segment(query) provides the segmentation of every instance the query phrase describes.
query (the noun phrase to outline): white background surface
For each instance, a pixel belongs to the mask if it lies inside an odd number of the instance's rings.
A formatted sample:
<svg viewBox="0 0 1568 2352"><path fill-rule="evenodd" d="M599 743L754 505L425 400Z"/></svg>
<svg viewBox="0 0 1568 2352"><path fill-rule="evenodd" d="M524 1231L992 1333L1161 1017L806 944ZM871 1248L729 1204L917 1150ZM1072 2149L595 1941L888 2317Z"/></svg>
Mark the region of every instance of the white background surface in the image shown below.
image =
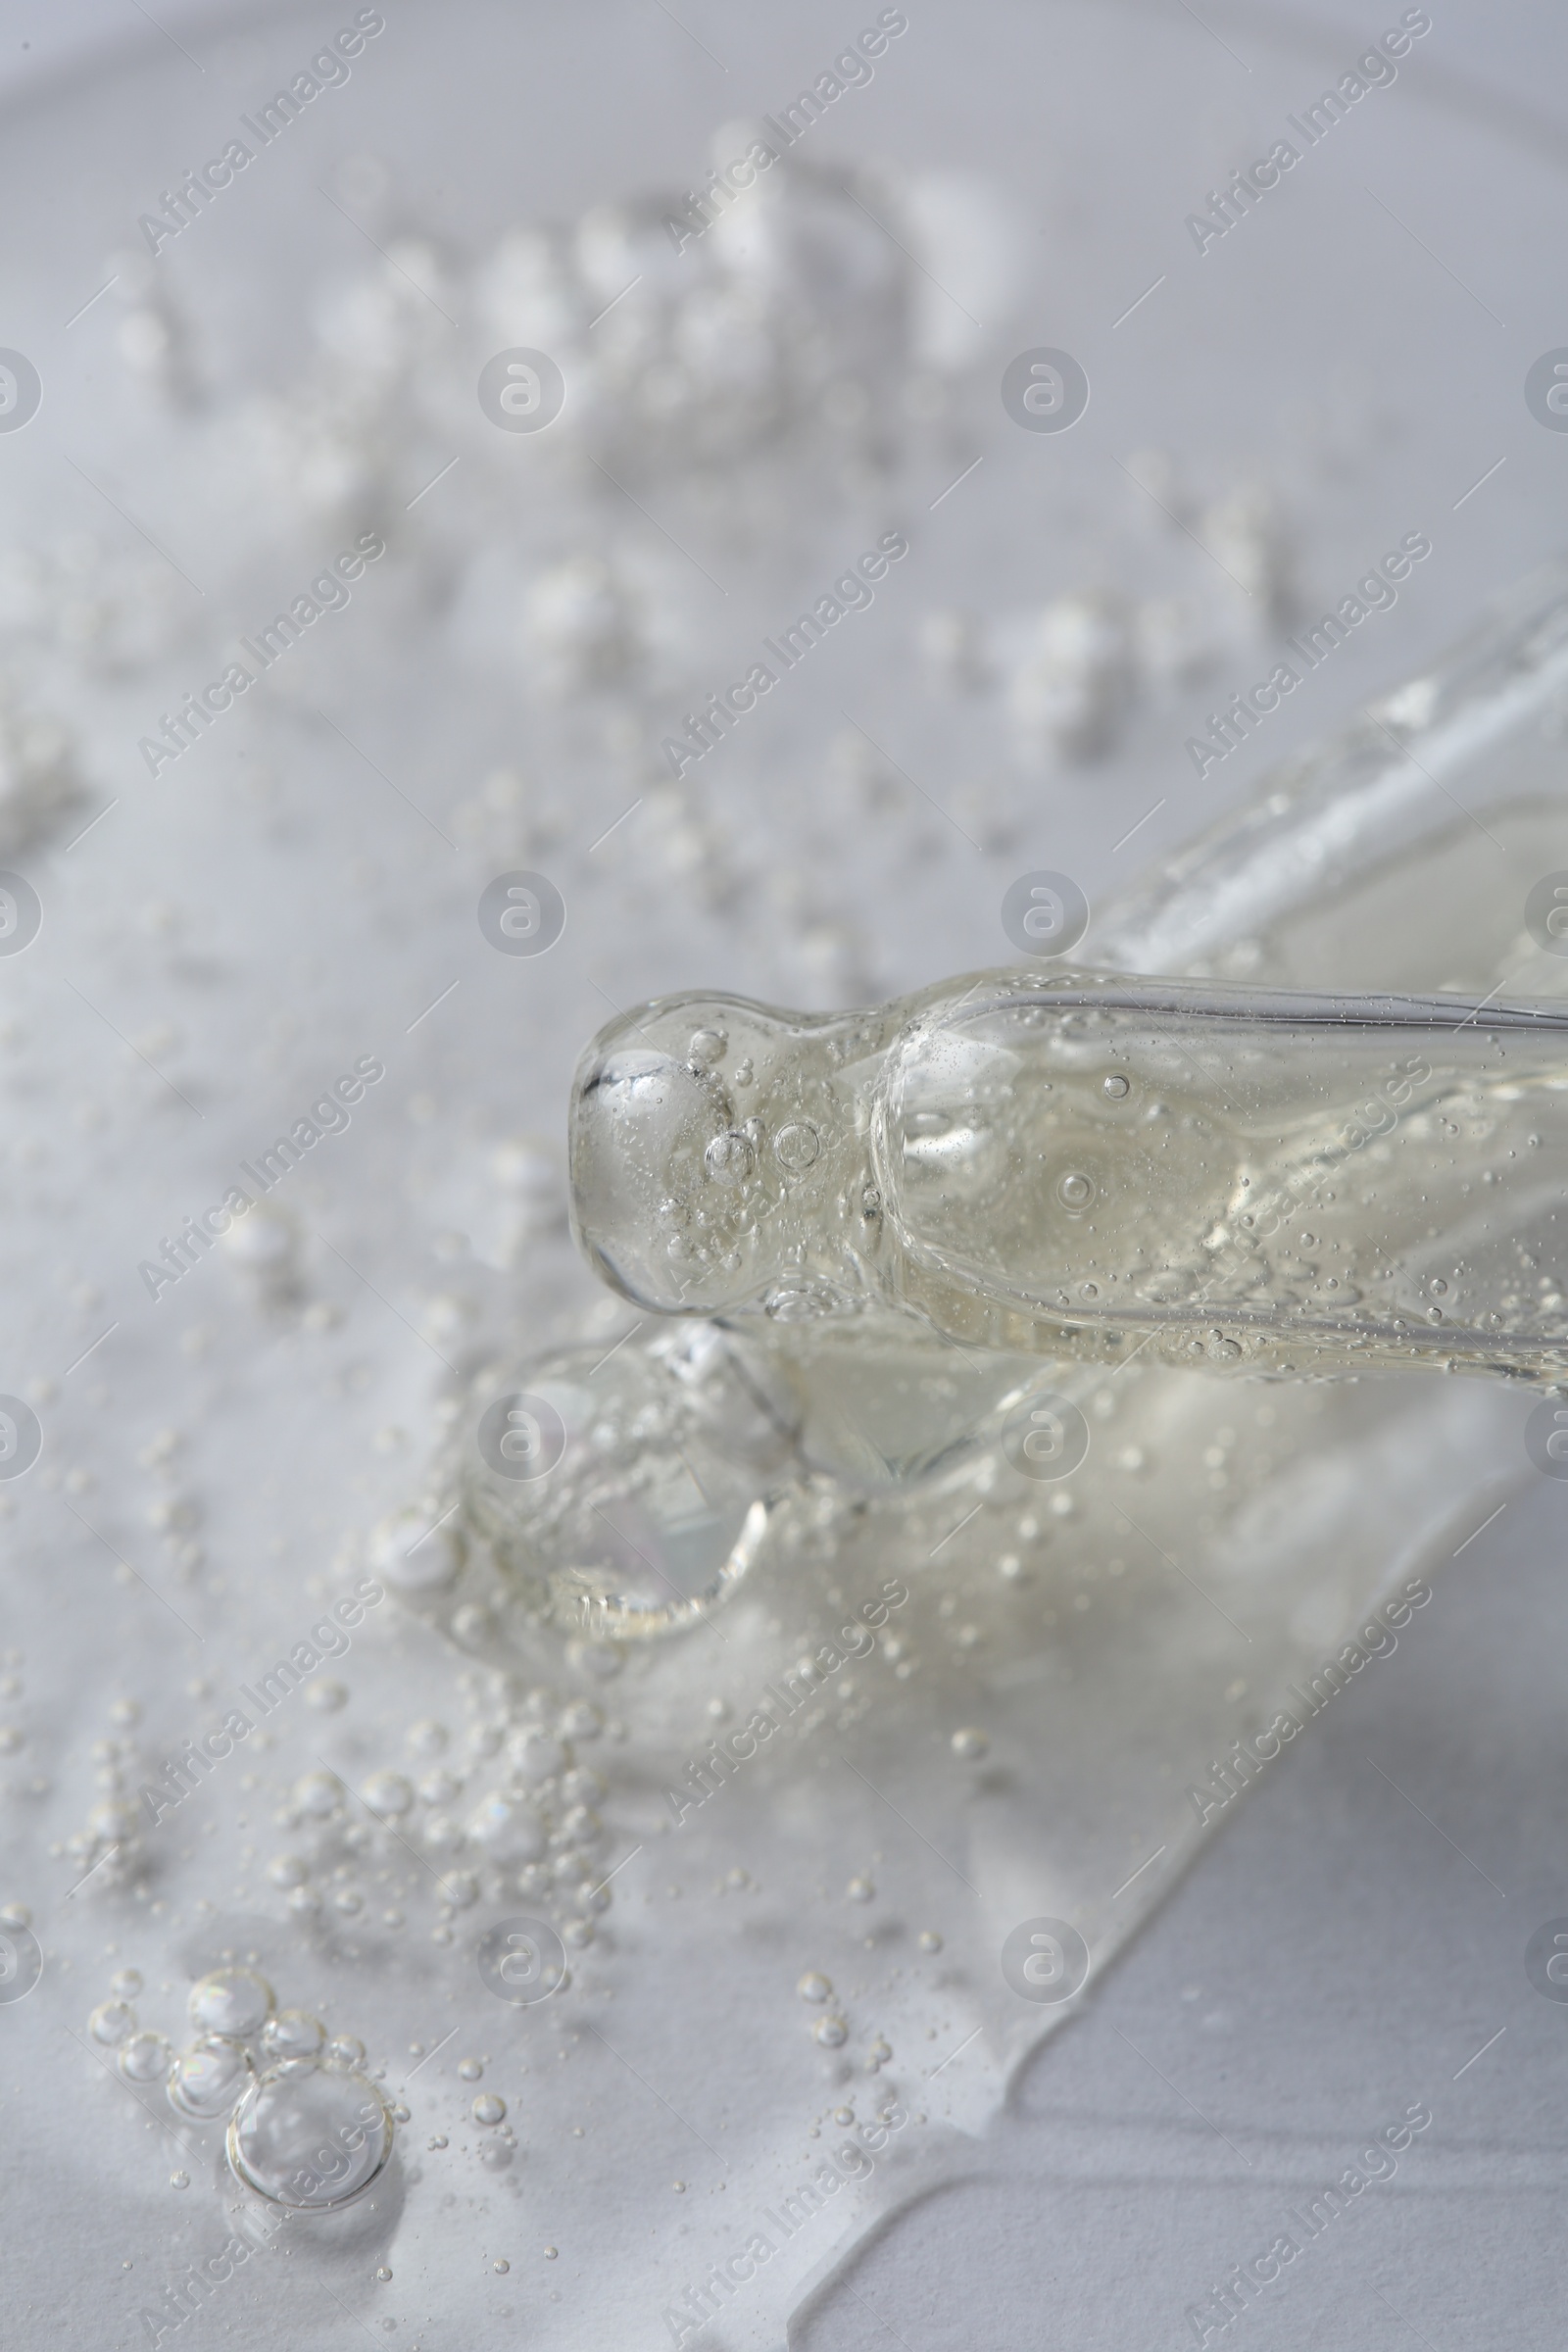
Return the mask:
<svg viewBox="0 0 1568 2352"><path fill-rule="evenodd" d="M810 2352L898 2341L916 2352L987 2342L1126 2352L1191 2340L1181 2310L1289 2225L1283 2211L1339 2172L1368 2135L1419 2099L1435 2117L1391 2182L1375 2187L1238 2326L1268 2347L1555 2345L1560 2340L1567 2016L1525 1984L1522 1949L1538 1922L1568 1909L1561 1564L1567 1497L1538 1487L1437 1578L1437 1600L1399 1646L1276 1769L1123 1959L1086 2016L1041 2053L988 2142L986 2173L897 2220L801 2328ZM1411 141L1425 148L1421 236L1510 320L1494 386L1477 353L1494 329L1452 286L1423 289L1409 329L1420 360L1400 370L1405 264L1391 269L1386 343L1358 308L1338 324L1383 368L1401 430L1429 434L1413 478L1378 501L1372 534L1416 520L1402 492L1432 484L1437 450L1454 496L1507 445L1497 501L1478 500L1453 521L1429 586L1283 719L1276 741L1224 776L1228 799L1266 763L1434 650L1474 606L1556 544L1564 447L1533 432L1513 389L1536 350L1568 338L1560 304L1562 215L1517 201L1558 121L1568 141L1568 28L1543 9L1440 5L1419 67L1436 104ZM1140 120L1160 94L1139 83L1140 44L1130 33L1121 79L1073 92L1082 207L1140 205ZM956 131L908 38L906 91L884 76L875 136L913 158L925 142L970 164L988 113L977 77L999 64L986 11L973 16L976 84L960 91ZM4 67L13 105L25 104L28 80L107 44L144 47L158 37L130 10L8 8ZM990 893L944 924L862 907L877 982L893 989L994 954ZM1167 725L1154 788L1152 745L1102 783L1074 784L1061 822L1091 888L1111 877L1104 846L1167 785L1178 730ZM1299 369L1338 361L1335 291L1367 230L1326 205L1295 249ZM641 125L637 177L686 174L705 129L731 108L673 32L668 118ZM629 997L705 976L788 989L761 950L760 974L692 973L677 923L656 915L618 940L612 985ZM1330 35L1288 39L1306 88L1374 30L1344 12L1297 10L1272 22ZM592 11L559 30L582 76L595 75L608 155L638 95L600 55ZM777 89L843 31L821 9L758 70L759 86ZM1448 101L1484 128L1488 172L1441 171ZM1119 212L1112 236L1130 299L1175 249L1164 213L1145 270ZM458 172L465 94L458 67L429 101ZM598 1014L582 988L562 1011L558 1079ZM1147 854L1185 837L1198 816L1190 791L1150 827ZM1213 320L1166 329L1201 386L1204 335L1226 342ZM1157 399L1126 416L1121 447L1158 435ZM1202 16L1242 50L1250 12L1203 9ZM722 49L727 12L681 13ZM597 173L579 168L565 208L590 201ZM182 38L207 19L167 11L161 20ZM1237 70L1214 48L1216 105ZM90 292L98 254L83 241L80 284ZM1537 292L1521 318L1499 288ZM1332 587L1337 551L1313 562Z"/></svg>

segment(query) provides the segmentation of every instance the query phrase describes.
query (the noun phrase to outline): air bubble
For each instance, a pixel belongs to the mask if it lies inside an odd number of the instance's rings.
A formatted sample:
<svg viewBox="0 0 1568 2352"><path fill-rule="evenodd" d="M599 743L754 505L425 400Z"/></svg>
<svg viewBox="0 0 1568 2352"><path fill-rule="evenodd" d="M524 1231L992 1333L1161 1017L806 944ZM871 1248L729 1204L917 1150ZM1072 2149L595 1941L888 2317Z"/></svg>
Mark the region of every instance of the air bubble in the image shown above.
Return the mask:
<svg viewBox="0 0 1568 2352"><path fill-rule="evenodd" d="M542 1818L529 1804L517 1797L497 1793L488 1798L467 1822L467 1834L492 1862L505 1865L531 1864L545 1853L549 1836Z"/></svg>
<svg viewBox="0 0 1568 2352"><path fill-rule="evenodd" d="M243 2043L222 2035L211 2034L201 2038L176 2058L167 2083L167 2096L177 2112L195 2121L212 2121L228 2114L255 2075L253 2062Z"/></svg>
<svg viewBox="0 0 1568 2352"><path fill-rule="evenodd" d="M395 2135L391 2114L369 2078L352 2069L332 2070L308 2059L286 2060L250 2085L230 2121L226 2136L227 2162L241 2183L273 2203L298 2212L332 2211L361 2195L381 2173L390 2155Z"/></svg>
<svg viewBox="0 0 1568 2352"><path fill-rule="evenodd" d="M370 1774L360 1790L366 1805L380 1818L395 1820L400 1819L412 1809L415 1799L414 1788L406 1777L394 1771L386 1770Z"/></svg>
<svg viewBox="0 0 1568 2352"><path fill-rule="evenodd" d="M741 1184L752 1174L756 1154L748 1138L739 1131L729 1131L714 1138L706 1148L704 1164L710 1181L731 1186Z"/></svg>
<svg viewBox="0 0 1568 2352"><path fill-rule="evenodd" d="M790 1174L801 1174L809 1169L819 1156L821 1146L817 1129L808 1121L791 1121L779 1129L773 1141L773 1152L780 1163Z"/></svg>
<svg viewBox="0 0 1568 2352"><path fill-rule="evenodd" d="M268 2020L261 2033L260 2045L264 2056L272 2064L287 2059L313 2058L319 2052L325 2037L325 2031L319 2020L302 2010L290 2009L279 2013Z"/></svg>
<svg viewBox="0 0 1568 2352"><path fill-rule="evenodd" d="M334 1774L327 1771L317 1771L305 1774L294 1786L294 1801L304 1813L319 1819L327 1817L338 1809L342 1796L342 1785Z"/></svg>
<svg viewBox="0 0 1568 2352"><path fill-rule="evenodd" d="M554 1777L565 1769L570 1760L569 1752L563 1742L544 1731L529 1730L515 1736L509 1744L509 1757L521 1780L531 1784Z"/></svg>
<svg viewBox="0 0 1568 2352"><path fill-rule="evenodd" d="M121 2072L129 2082L149 2083L165 2081L173 2059L172 2047L164 2035L156 2033L137 2033L119 2046L118 2063Z"/></svg>
<svg viewBox="0 0 1568 2352"><path fill-rule="evenodd" d="M406 1507L380 1522L373 1531L367 1549L370 1568L397 1593L411 1600L447 1590L456 1580L466 1555L462 1531L453 1524L438 1525L441 1515L439 1505L426 1510Z"/></svg>
<svg viewBox="0 0 1568 2352"><path fill-rule="evenodd" d="M191 2023L199 2032L223 2036L246 2038L259 2032L275 2007L271 1987L255 1972L238 1967L214 1971L194 1984L187 2004Z"/></svg>

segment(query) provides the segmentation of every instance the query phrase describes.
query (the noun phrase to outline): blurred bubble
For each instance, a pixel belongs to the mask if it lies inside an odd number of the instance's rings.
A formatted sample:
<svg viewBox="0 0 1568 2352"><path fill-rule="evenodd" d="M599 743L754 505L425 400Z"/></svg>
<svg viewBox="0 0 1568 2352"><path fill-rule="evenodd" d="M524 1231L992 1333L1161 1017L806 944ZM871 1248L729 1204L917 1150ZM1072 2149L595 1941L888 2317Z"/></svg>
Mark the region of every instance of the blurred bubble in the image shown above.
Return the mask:
<svg viewBox="0 0 1568 2352"><path fill-rule="evenodd" d="M163 2034L149 2032L134 2034L119 2046L118 2063L122 2074L131 2082L156 2082L167 2079L173 2056L172 2046Z"/></svg>

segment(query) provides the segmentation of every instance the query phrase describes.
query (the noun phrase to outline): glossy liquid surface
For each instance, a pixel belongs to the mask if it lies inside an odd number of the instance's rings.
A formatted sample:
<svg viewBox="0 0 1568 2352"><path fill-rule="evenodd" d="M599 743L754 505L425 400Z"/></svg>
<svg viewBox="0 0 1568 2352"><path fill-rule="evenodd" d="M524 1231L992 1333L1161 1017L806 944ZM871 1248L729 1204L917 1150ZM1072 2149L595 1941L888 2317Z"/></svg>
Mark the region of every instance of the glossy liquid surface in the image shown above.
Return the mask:
<svg viewBox="0 0 1568 2352"><path fill-rule="evenodd" d="M1568 1160L1568 1018L1557 1006L1476 1005L1453 998L1326 997L1069 973L980 976L864 1015L815 1021L731 1001L672 1001L607 1030L584 1060L572 1110L578 1234L600 1269L644 1307L765 1320L797 1358L813 1326L885 1330L889 1313L958 1344L1019 1355L1110 1357L1137 1345L1180 1362L1296 1375L1416 1360L1548 1379L1567 1369L1560 1205Z"/></svg>

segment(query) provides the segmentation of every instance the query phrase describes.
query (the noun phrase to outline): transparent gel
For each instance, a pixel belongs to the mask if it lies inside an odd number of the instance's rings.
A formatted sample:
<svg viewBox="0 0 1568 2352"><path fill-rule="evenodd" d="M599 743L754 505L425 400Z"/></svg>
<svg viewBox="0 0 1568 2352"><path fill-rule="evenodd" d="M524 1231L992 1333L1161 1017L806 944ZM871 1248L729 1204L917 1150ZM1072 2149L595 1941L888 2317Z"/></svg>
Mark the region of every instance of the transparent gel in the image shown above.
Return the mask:
<svg viewBox="0 0 1568 2352"><path fill-rule="evenodd" d="M589 1047L571 1104L576 1235L627 1309L542 1352L495 1361L458 1401L445 1450L395 1555L440 1526L445 1572L400 1586L405 1604L509 1681L600 1692L607 1863L591 1946L574 1946L562 2022L597 1990L616 2000L603 2090L652 2051L691 2103L595 2155L598 2209L636 2209L647 2177L687 2180L725 2115L710 2064L713 1888L735 1909L722 1962L728 2013L758 2021L756 2129L727 2140L726 2193L658 2268L672 2296L731 2250L735 2213L763 2217L845 2114L910 2116L822 2234L779 2249L729 2335L776 2352L829 2265L927 2189L986 2165L985 2134L1023 2057L1094 1993L1100 1974L1235 1805L1282 1713L1307 1732L1322 1690L1360 1675L1390 1638L1373 1613L1398 1599L1402 1641L1422 1641L1424 1596L1531 1467L1523 1425L1563 1366L1556 1219L1568 960L1532 937L1525 902L1563 858L1561 711L1568 707L1568 581L1557 581L1320 752L1091 931L1098 966L970 976L866 1014L794 1015L704 995L633 1009ZM509 1397L563 1433L539 1477L502 1477L476 1443L483 1418ZM1005 1443L1012 1417L1049 1397L1083 1422L1087 1452L1044 1466ZM1084 1968L1018 1985L1005 1954L1045 1923ZM481 1899L569 1922L532 1864L493 1889L477 1839ZM509 1808L530 1801L498 1756L495 1786Z"/></svg>
<svg viewBox="0 0 1568 2352"><path fill-rule="evenodd" d="M567 1437L560 1466L531 1483L466 1463L468 1512L502 1558L562 1621L602 1636L675 1631L722 1596L753 1562L783 1491L815 1477L865 1496L951 1476L993 1445L1026 1400L1137 1359L1205 1372L1301 1380L1414 1366L1545 1384L1568 1373L1561 1211L1568 1155L1568 1009L1443 995L1333 995L1040 968L955 980L870 1012L811 1017L734 999L680 996L620 1016L581 1060L570 1109L574 1231L594 1268L659 1328L615 1350L565 1351L533 1368L522 1393L558 1415Z"/></svg>
<svg viewBox="0 0 1568 2352"><path fill-rule="evenodd" d="M1568 1011L1548 1005L1468 1004L1444 998L1319 996L1072 971L957 979L867 1014L815 1019L735 1000L678 998L626 1014L598 1037L581 1064L570 1112L576 1232L594 1266L640 1308L815 1326L905 1317L910 1332L1018 1355L1111 1360L1138 1346L1176 1363L1290 1374L1424 1362L1544 1378L1568 1368L1559 1214L1568 1156Z"/></svg>

